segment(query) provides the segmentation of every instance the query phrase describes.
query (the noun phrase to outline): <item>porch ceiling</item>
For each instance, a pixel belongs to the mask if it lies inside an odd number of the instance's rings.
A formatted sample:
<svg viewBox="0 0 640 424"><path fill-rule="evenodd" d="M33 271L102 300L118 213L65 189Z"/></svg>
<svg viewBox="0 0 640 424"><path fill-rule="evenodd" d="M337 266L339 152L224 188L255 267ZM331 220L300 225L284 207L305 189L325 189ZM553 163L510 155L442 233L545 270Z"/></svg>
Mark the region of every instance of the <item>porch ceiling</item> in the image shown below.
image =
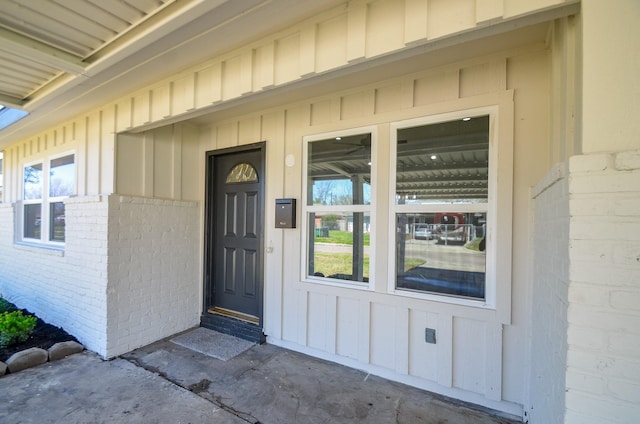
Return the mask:
<svg viewBox="0 0 640 424"><path fill-rule="evenodd" d="M317 0L310 2L289 0L127 0L0 0L0 104L29 112L27 117L0 131L0 147L17 138L26 136L116 98L141 85L146 85L254 39L269 30L284 28L304 16L339 4L343 0Z"/></svg>

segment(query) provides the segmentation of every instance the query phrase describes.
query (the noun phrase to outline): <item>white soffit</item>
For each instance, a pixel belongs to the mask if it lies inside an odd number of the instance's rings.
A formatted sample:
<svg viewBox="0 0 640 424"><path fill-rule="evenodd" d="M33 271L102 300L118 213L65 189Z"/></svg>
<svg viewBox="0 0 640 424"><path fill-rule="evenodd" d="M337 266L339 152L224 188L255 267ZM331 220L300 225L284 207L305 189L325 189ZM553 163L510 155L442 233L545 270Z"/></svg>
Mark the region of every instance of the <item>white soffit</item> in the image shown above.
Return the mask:
<svg viewBox="0 0 640 424"><path fill-rule="evenodd" d="M285 28L302 17L341 4L344 0L315 0L311 1L289 0L0 0L0 104L29 112L27 117L0 132L0 146L64 120L118 97L139 86L151 83L263 35L269 30Z"/></svg>
<svg viewBox="0 0 640 424"><path fill-rule="evenodd" d="M91 57L123 36L159 14L164 9L175 2L171 0L133 0L119 1L89 0L0 0L0 102L8 106L22 107L38 97L40 92L58 78L66 74L83 75L91 61Z"/></svg>

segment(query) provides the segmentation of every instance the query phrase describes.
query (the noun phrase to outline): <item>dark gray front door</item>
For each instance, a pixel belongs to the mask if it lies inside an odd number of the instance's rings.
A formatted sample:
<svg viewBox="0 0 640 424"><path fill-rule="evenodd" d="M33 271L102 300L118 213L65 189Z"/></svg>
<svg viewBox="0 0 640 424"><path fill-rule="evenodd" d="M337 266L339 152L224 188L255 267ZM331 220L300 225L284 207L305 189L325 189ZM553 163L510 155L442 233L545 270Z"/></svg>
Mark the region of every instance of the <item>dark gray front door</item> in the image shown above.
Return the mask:
<svg viewBox="0 0 640 424"><path fill-rule="evenodd" d="M208 275L207 312L224 315L257 325L262 321L263 263L262 253L263 225L264 168L262 147L255 147L248 150L225 152L215 152L208 157L208 170L209 178L207 218L208 222Z"/></svg>

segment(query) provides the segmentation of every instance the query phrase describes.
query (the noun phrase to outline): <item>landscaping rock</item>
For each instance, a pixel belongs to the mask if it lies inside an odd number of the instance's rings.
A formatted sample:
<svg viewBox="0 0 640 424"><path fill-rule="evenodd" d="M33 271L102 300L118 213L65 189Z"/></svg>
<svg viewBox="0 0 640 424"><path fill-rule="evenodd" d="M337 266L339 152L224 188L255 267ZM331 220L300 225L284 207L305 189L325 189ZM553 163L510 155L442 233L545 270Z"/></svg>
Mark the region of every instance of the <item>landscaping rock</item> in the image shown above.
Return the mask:
<svg viewBox="0 0 640 424"><path fill-rule="evenodd" d="M7 365L3 362L0 361L0 376L2 376L6 374L7 369Z"/></svg>
<svg viewBox="0 0 640 424"><path fill-rule="evenodd" d="M7 360L7 365L10 372L12 373L39 365L47 362L48 358L48 352L43 349L33 347L14 354Z"/></svg>
<svg viewBox="0 0 640 424"><path fill-rule="evenodd" d="M49 361L55 361L76 353L82 352L84 349L83 345L74 341L58 342L48 349L48 353Z"/></svg>

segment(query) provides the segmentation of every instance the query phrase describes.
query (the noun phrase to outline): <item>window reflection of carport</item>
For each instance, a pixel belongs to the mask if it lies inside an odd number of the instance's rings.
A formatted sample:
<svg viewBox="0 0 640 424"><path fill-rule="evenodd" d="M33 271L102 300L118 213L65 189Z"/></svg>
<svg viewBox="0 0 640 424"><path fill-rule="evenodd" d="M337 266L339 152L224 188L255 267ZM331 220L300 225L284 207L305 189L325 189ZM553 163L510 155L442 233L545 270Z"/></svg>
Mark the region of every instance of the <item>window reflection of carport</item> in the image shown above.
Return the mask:
<svg viewBox="0 0 640 424"><path fill-rule="evenodd" d="M439 122L408 122L406 126L398 125L396 135L395 199L396 207L396 275L399 281L406 277L427 281L431 275L440 275L433 280L448 280L448 294L469 296L449 288L459 285L456 279L466 277L457 271L481 273L484 282L485 265L484 244L476 246L471 242L479 235L484 238L486 228L484 224L488 210L489 115L465 117ZM427 225L416 246L411 243L418 238L413 230L416 225ZM409 258L424 258L426 264L415 267ZM483 290L471 296L485 296ZM418 285L405 288L419 290ZM445 273L438 270L456 271L455 273ZM434 287L425 290L441 291ZM420 279L411 273L420 273ZM481 223L480 229L475 227Z"/></svg>

